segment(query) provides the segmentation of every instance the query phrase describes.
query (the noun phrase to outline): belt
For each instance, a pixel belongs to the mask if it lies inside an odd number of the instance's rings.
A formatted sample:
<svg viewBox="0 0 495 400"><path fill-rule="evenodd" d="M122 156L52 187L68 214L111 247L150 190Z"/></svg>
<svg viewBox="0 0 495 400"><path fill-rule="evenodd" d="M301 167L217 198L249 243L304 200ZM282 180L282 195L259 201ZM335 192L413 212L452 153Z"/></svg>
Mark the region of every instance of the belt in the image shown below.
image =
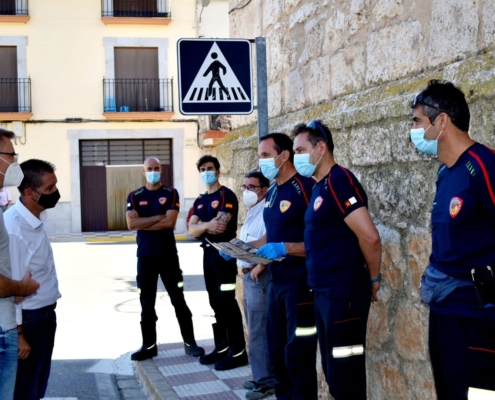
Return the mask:
<svg viewBox="0 0 495 400"><path fill-rule="evenodd" d="M254 266L252 267L246 268L242 268L242 272L243 274L247 274L251 272L255 267Z"/></svg>

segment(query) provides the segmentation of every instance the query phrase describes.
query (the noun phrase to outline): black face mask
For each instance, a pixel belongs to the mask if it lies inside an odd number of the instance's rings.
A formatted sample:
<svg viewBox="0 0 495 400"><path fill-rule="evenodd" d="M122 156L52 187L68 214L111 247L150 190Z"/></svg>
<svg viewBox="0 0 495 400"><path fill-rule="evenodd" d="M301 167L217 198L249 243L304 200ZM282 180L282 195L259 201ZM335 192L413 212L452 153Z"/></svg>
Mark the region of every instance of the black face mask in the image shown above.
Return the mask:
<svg viewBox="0 0 495 400"><path fill-rule="evenodd" d="M54 208L57 203L61 197L58 188L57 190L49 194L41 194L36 191L35 192L39 194L40 194L40 196L37 202L39 205L46 209Z"/></svg>

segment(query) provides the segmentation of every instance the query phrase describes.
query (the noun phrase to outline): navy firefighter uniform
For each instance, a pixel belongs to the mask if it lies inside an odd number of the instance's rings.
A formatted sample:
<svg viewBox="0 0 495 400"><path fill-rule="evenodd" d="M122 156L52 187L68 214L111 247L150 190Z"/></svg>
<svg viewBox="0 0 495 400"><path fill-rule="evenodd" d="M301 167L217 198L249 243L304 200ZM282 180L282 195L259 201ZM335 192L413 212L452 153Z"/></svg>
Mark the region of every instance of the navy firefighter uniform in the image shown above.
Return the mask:
<svg viewBox="0 0 495 400"><path fill-rule="evenodd" d="M469 388L478 388L495 391L495 300L495 280L486 281L487 288L490 284L492 297L486 304L478 302L472 271L477 275L479 270L490 266L495 273L495 151L476 142L465 151L451 168L441 164L437 178L437 190L432 209L432 251L430 262L422 279L422 297L430 305L429 346L438 399L467 399Z"/></svg>
<svg viewBox="0 0 495 400"><path fill-rule="evenodd" d="M357 237L344 220L350 213L361 207L367 207L367 195L353 173L335 163L328 175L314 186L310 202L305 215L306 228L304 237L309 286L314 290L316 322L322 360L322 364L331 395L337 400L346 399L366 399L366 379L364 350L366 341L366 328L371 299L371 286L363 255Z"/></svg>
<svg viewBox="0 0 495 400"><path fill-rule="evenodd" d="M208 243L206 239L212 242L227 242L236 237L238 210L238 203L236 195L228 188L223 186L213 193L206 192L195 199L193 213L203 222L208 222L215 218L221 210L232 215L224 232L220 234L213 234L205 233L197 238L202 241L202 245L204 252L203 263L205 283L209 298L210 305L215 314L216 323L212 324L216 351L220 353L227 350L235 356L240 352L245 351L245 343L241 313L235 295L237 270L236 259L227 260L221 257L216 249Z"/></svg>
<svg viewBox="0 0 495 400"><path fill-rule="evenodd" d="M175 309L176 316L180 327L181 334L185 344L196 345L193 328L192 315L185 301L183 290L183 277L179 262L173 229L165 229L161 230L137 230L137 285L140 292L141 314L141 326L143 337L143 345L148 347L156 344L156 323L158 319L155 310L158 276L160 276ZM142 219L165 213L169 210L179 210L180 206L177 189L163 184L159 189L150 191L144 186L130 193L127 199L127 211L135 210Z"/></svg>
<svg viewBox="0 0 495 400"><path fill-rule="evenodd" d="M287 256L281 262L274 261L268 265L271 280L268 291L267 312L267 343L269 355L277 381L275 387L277 399L303 399L308 400L317 399L316 354L317 339L314 313L313 294L308 287L305 261L305 257ZM304 216L314 181L297 173L290 179L279 186L276 182L269 188L263 216L266 228L267 243L287 242L291 243L304 241Z"/></svg>

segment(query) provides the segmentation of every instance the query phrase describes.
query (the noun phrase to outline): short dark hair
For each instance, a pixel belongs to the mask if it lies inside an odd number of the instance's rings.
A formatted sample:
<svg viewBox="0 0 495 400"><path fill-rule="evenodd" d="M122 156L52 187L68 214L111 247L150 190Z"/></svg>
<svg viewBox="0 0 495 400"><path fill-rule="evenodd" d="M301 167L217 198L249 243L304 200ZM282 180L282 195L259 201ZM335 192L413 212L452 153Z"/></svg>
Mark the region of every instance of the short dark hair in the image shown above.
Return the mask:
<svg viewBox="0 0 495 400"><path fill-rule="evenodd" d="M45 161L37 159L30 159L20 164L24 177L18 189L21 195L24 195L27 188L30 188L35 190L42 186L43 182L43 176L48 173L55 173L55 167L52 163Z"/></svg>
<svg viewBox="0 0 495 400"><path fill-rule="evenodd" d="M416 96L412 104L412 108L416 107L418 104L422 104L422 111L429 119L430 123L434 122L440 113L444 112L448 114L454 125L463 132L468 132L470 120L470 112L463 92L451 82L443 80L430 80L426 89Z"/></svg>
<svg viewBox="0 0 495 400"><path fill-rule="evenodd" d="M302 123L298 124L293 128L292 133L294 138L300 134L304 133L308 133L307 137L311 144L315 147L321 141L325 142L327 146L331 153L333 153L334 147L333 139L330 130L327 125L323 124L321 120L313 120L306 124Z"/></svg>
<svg viewBox="0 0 495 400"><path fill-rule="evenodd" d="M260 143L265 140L269 139L273 139L274 143L274 148L279 155L286 150L290 152L289 160L292 164L294 158L293 143L292 139L287 135L283 133L273 132L275 133L270 133L264 136L260 137Z"/></svg>
<svg viewBox="0 0 495 400"><path fill-rule="evenodd" d="M217 158L213 156L209 155L205 155L200 158L197 163L197 168L199 172L201 166L208 162L212 162L213 163L216 170L219 170L220 168L220 164Z"/></svg>
<svg viewBox="0 0 495 400"><path fill-rule="evenodd" d="M269 180L259 171L251 171L245 175L245 178L254 178L258 179L259 183L262 188L265 187L269 187L270 185Z"/></svg>
<svg viewBox="0 0 495 400"><path fill-rule="evenodd" d="M14 132L1 128L0 129L0 142L3 137L5 137L9 139L13 139L15 136ZM3 144L0 144L0 148L3 147Z"/></svg>

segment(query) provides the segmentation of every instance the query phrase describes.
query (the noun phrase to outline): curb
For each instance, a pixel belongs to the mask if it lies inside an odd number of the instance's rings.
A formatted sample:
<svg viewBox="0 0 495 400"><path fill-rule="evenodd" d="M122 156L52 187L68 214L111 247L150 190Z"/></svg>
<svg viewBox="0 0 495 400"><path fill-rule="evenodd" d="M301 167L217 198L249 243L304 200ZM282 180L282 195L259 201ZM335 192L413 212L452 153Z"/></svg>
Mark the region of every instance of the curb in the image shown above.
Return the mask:
<svg viewBox="0 0 495 400"><path fill-rule="evenodd" d="M137 378L141 384L147 396L152 400L181 400L170 385L165 379L152 360L152 359L142 361L135 362L135 371Z"/></svg>

